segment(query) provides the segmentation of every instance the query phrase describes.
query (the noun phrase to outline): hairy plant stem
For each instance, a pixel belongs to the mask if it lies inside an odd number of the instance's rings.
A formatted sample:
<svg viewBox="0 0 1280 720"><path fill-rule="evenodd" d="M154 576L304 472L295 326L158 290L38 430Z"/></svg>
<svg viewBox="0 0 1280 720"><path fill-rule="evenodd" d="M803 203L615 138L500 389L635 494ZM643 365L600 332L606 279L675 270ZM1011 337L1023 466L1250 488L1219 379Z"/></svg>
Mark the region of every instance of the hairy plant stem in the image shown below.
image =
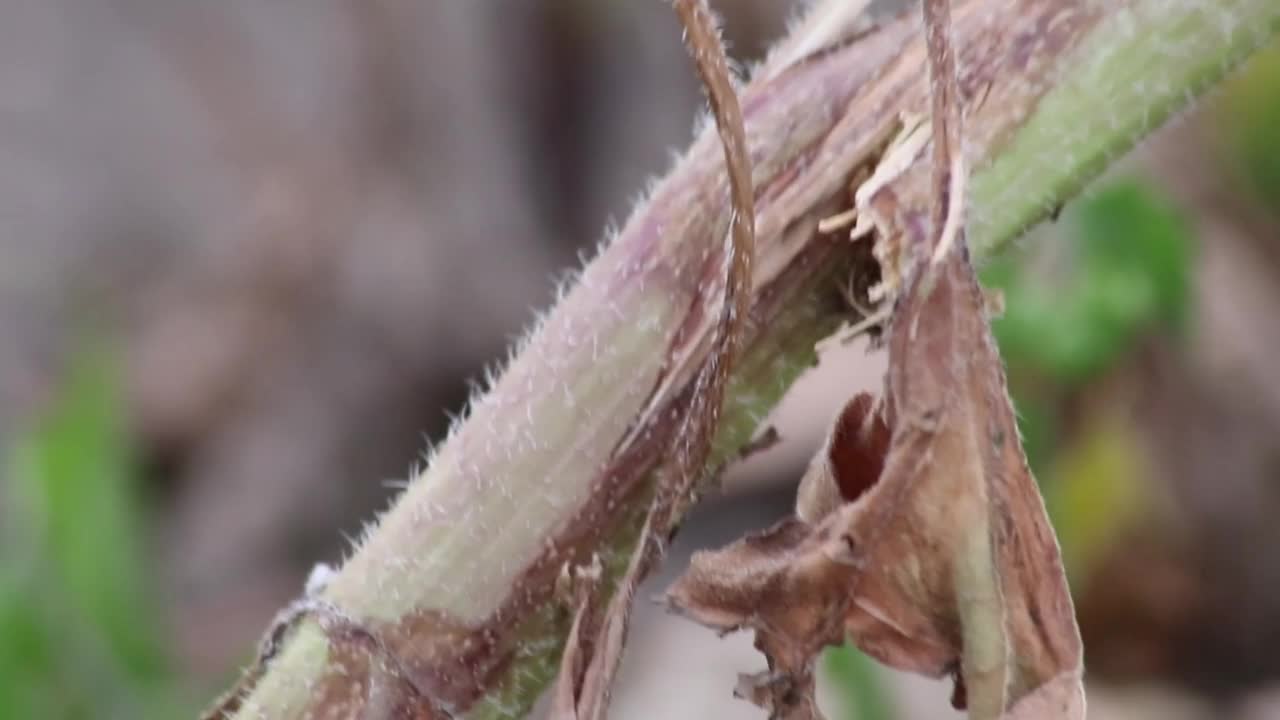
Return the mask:
<svg viewBox="0 0 1280 720"><path fill-rule="evenodd" d="M630 553L651 492L650 474L668 450L679 412L689 402L693 377L709 349L730 203L715 129L707 128L616 238L594 259L432 458L427 468L370 531L321 596L363 625L395 659L395 679L433 702L412 717L510 718L523 715L552 677L571 613L556 600L556 579L565 567L602 557L609 589ZM961 90L967 113L966 153L972 163L970 238L979 255L994 250L1059 207L1111 161L1274 35L1280 25L1280 4L1272 0L968 0L954 3ZM817 28L803 24L770 56L775 64L813 36L832 38L828 51L781 68L767 61L742 95L757 198L758 244L751 315L742 358L734 371L708 469L731 460L796 377L815 361L813 344L848 316L836 288L850 277L864 288L874 270L866 247L816 230L818 220L851 206L850 184L874 169L904 114L927 112L923 44L915 16L888 24L854 43L851 19L818 7L811 18L835 18L849 27ZM378 706L401 707L387 682L388 663L305 620L261 671L234 718L377 717ZM920 176L900 205L929 207L927 153L902 172Z"/></svg>

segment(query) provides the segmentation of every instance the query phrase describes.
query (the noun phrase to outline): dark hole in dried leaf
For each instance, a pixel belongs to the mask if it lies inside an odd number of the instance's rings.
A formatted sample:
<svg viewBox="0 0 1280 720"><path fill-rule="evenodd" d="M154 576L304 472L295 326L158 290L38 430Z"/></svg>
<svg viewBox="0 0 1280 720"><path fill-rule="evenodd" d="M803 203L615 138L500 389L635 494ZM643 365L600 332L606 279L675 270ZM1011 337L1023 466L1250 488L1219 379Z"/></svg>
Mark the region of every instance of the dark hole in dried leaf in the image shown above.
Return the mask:
<svg viewBox="0 0 1280 720"><path fill-rule="evenodd" d="M856 396L846 405L837 421L832 440L829 445L829 457L831 468L842 498L848 502L854 501L874 485L882 473L889 447L891 432L882 414L877 412L875 400L871 395L863 393Z"/></svg>

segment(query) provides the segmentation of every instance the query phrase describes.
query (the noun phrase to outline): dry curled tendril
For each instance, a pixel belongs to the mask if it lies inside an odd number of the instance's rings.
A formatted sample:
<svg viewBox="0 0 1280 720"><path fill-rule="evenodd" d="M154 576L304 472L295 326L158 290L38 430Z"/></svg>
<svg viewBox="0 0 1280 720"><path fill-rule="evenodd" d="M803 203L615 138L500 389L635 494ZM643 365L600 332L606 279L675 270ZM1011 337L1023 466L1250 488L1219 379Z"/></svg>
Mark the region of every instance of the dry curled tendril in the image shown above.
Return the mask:
<svg viewBox="0 0 1280 720"><path fill-rule="evenodd" d="M741 679L738 694L768 709L774 718L817 718L813 665L822 648L849 640L886 665L935 677L954 677L953 704L976 718L1083 718L1082 649L1058 548L1018 438L1001 362L989 329L988 305L971 264L963 226L964 163L961 148L961 114L947 0L923 0L931 83L931 136L934 202L929 223L877 224L875 241L887 278L901 278L886 288L888 368L882 398L859 395L848 402L802 481L794 516L717 551L699 553L666 596L671 609L718 630L753 629L769 671ZM874 200L880 209L892 203L892 193Z"/></svg>

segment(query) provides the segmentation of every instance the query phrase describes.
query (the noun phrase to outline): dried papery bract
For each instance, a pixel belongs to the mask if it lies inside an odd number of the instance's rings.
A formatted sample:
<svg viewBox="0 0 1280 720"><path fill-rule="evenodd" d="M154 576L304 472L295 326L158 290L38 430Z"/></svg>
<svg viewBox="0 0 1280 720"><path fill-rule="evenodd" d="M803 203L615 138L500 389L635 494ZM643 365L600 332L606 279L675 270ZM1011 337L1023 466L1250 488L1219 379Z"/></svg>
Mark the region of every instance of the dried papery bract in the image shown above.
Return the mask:
<svg viewBox="0 0 1280 720"><path fill-rule="evenodd" d="M955 703L976 718L1083 718L1082 649L1057 545L1020 446L1002 366L990 332L984 296L969 259L963 231L963 162L960 156L960 111L946 0L924 0L933 116L933 206L929 223L888 225L905 259L887 338L889 365L882 407L861 396L848 403L803 485L796 516L720 551L700 554L668 594L672 607L719 629L752 628L771 668L745 694L781 718L815 718L812 665L822 647L849 639L887 665L932 676L955 676ZM891 185L874 201L896 218Z"/></svg>

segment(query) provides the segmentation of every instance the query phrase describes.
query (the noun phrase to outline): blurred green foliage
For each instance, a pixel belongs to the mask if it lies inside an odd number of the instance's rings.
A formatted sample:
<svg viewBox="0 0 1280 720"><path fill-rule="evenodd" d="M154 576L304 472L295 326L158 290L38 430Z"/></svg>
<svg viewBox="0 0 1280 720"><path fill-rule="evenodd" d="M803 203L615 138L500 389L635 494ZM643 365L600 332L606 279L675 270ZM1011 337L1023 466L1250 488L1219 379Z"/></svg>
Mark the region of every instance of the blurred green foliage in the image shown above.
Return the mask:
<svg viewBox="0 0 1280 720"><path fill-rule="evenodd" d="M1280 212L1280 42L1274 42L1251 60L1244 71L1230 79L1225 85L1216 106L1216 117L1219 133L1226 143L1230 159L1242 170L1245 178L1262 200L1261 204L1275 212Z"/></svg>
<svg viewBox="0 0 1280 720"><path fill-rule="evenodd" d="M1182 328L1186 322L1191 285L1193 243L1187 224L1172 205L1146 184L1124 180L1101 189L1064 215L1063 221L1070 227L1072 240L1052 277L1026 268L1031 259L1021 252L997 260L983 270L984 284L1004 290L1007 310L992 326L1010 372L1034 376L1073 388L1091 379L1123 356L1142 333L1158 324L1168 328Z"/></svg>
<svg viewBox="0 0 1280 720"><path fill-rule="evenodd" d="M825 674L830 678L844 716L852 720L889 720L896 717L892 701L892 692L884 684L883 671L875 661L850 644L828 649L823 655L822 663Z"/></svg>
<svg viewBox="0 0 1280 720"><path fill-rule="evenodd" d="M1104 412L1100 416L1092 417L1079 435L1057 448L1041 477L1046 503L1055 527L1067 572L1074 591L1081 592L1092 571L1119 539L1121 533L1135 521L1152 502L1145 479L1149 477L1138 429L1115 412Z"/></svg>
<svg viewBox="0 0 1280 720"><path fill-rule="evenodd" d="M63 720L182 716L175 681L164 653L142 547L144 520L134 460L122 422L123 410L116 369L108 354L95 350L76 356L47 412L7 450L0 520L0 717Z"/></svg>

